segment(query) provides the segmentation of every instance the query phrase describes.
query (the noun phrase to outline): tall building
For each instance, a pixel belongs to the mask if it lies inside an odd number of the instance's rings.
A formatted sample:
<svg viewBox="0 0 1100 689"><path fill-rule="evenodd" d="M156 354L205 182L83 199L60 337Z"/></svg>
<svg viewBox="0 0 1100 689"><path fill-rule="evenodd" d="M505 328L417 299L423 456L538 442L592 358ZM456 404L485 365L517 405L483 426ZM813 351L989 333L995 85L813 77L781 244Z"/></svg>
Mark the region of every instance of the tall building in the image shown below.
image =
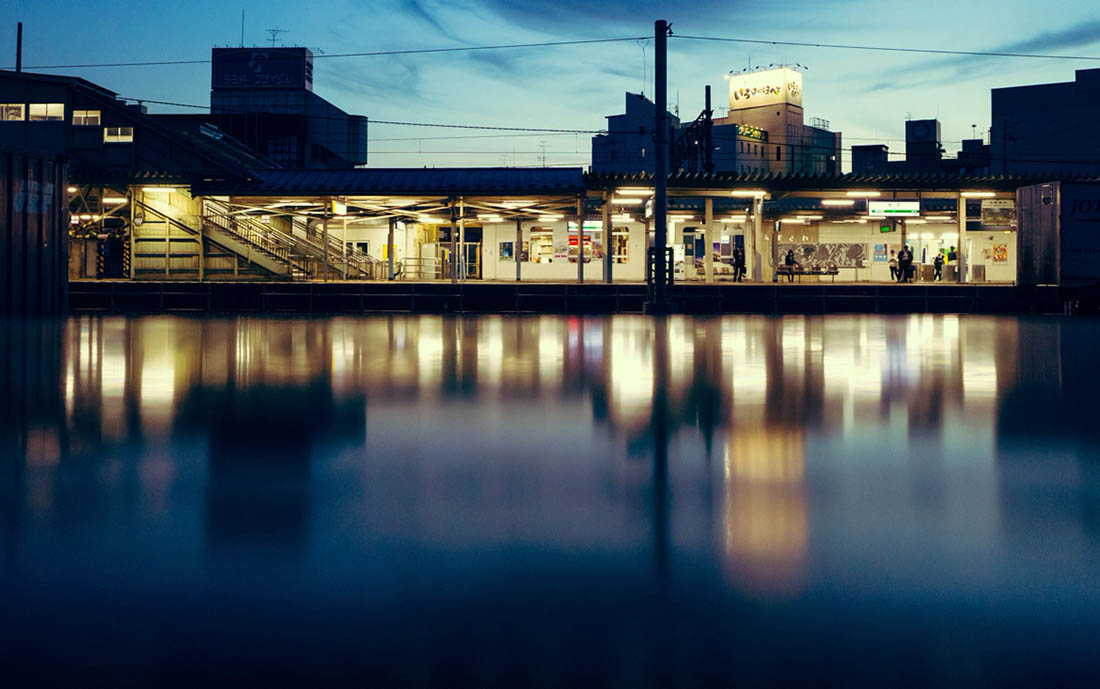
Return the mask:
<svg viewBox="0 0 1100 689"><path fill-rule="evenodd" d="M653 172L654 127L656 108L654 103L642 94L626 93L624 114L607 116L607 131L592 137L592 172L609 172L626 173ZM679 127L679 119L671 113L665 113L670 128Z"/></svg>
<svg viewBox="0 0 1100 689"><path fill-rule="evenodd" d="M852 172L858 174L900 174L904 175L933 174L979 175L988 173L989 163L989 146L981 139L966 139L962 141L962 148L955 157L944 157L945 149L942 142L940 122L936 119L906 120L905 127L905 160L889 160L889 147L882 144L852 145Z"/></svg>
<svg viewBox="0 0 1100 689"><path fill-rule="evenodd" d="M204 123L210 123L283 168L346 168L365 164L367 160L367 117L349 114L313 92L313 53L305 47L278 47L274 48L213 48L212 56L210 113L201 115L169 115L157 116L176 127L193 129Z"/></svg>
<svg viewBox="0 0 1100 689"><path fill-rule="evenodd" d="M828 130L829 122L812 117L809 124L805 123L802 98L803 82L801 71L785 66L780 67L743 72L729 76L729 109L727 117L715 120L716 127L733 124L749 127L767 133L767 156L757 158L756 165L773 173L802 174L834 174L840 172L841 150L841 133Z"/></svg>
<svg viewBox="0 0 1100 689"><path fill-rule="evenodd" d="M992 127L990 139L991 151L991 171L997 173L1037 173L1073 175L1100 174L1100 138L1096 134L1100 129L1100 68L1076 70L1074 81L1067 82L993 89L991 95Z"/></svg>
<svg viewBox="0 0 1100 689"><path fill-rule="evenodd" d="M803 122L801 74L788 67L736 75L730 78L729 112L727 117L707 120L708 112L693 122L683 123L670 113L670 171L706 172L700 161L709 161L713 171L746 175L790 174L834 174L840 172L841 134L828 130L828 122L812 118L810 125ZM653 172L652 152L655 105L642 95L627 93L625 113L608 117L607 131L592 138L592 171L596 173ZM708 144L712 147L708 155L704 149Z"/></svg>

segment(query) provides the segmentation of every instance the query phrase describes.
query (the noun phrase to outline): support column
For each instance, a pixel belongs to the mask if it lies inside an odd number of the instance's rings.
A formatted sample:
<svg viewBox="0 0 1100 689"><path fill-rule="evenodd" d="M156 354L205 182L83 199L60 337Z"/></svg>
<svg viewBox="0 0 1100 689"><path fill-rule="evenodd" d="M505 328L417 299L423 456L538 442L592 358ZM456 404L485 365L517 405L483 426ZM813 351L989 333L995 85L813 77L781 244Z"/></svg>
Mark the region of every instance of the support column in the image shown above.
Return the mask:
<svg viewBox="0 0 1100 689"><path fill-rule="evenodd" d="M387 268L388 280L393 280L395 276L394 271L394 257L395 249L394 234L396 221L396 217L391 216L388 220L387 247Z"/></svg>
<svg viewBox="0 0 1100 689"><path fill-rule="evenodd" d="M576 203L577 229L577 246L578 284L583 284L584 280L584 255L583 250L584 228L584 202L583 198L578 196Z"/></svg>
<svg viewBox="0 0 1100 689"><path fill-rule="evenodd" d="M762 220L763 197L754 197L752 204L751 230L749 239L746 243L746 251L747 273L753 282L762 282L764 263L760 252L763 231ZM774 256L775 237L773 237L771 252Z"/></svg>
<svg viewBox="0 0 1100 689"><path fill-rule="evenodd" d="M522 219L516 219L516 237L513 252L515 263L516 282L521 282L522 252Z"/></svg>
<svg viewBox="0 0 1100 689"><path fill-rule="evenodd" d="M322 233L322 237L323 255L322 259L323 265L323 280L327 282L329 277L328 272L329 267L328 232L329 208L331 208L331 199L326 198L325 203L325 211L323 216Z"/></svg>
<svg viewBox="0 0 1100 689"><path fill-rule="evenodd" d="M466 279L468 269L467 264L467 254L465 244L465 213L464 198L460 196L459 201L458 235L459 251L458 256L460 279L463 283Z"/></svg>
<svg viewBox="0 0 1100 689"><path fill-rule="evenodd" d="M450 262L451 283L457 283L458 279L458 269L456 211L454 199L450 200Z"/></svg>
<svg viewBox="0 0 1100 689"><path fill-rule="evenodd" d="M704 232L704 278L706 283L710 283L714 282L713 248L713 233L714 229L713 206L713 198L707 196L704 201L704 221L705 225Z"/></svg>
<svg viewBox="0 0 1100 689"><path fill-rule="evenodd" d="M347 237L347 217L346 214L342 217L342 234L341 243L343 270L343 280L347 281L348 275L348 260Z"/></svg>
<svg viewBox="0 0 1100 689"><path fill-rule="evenodd" d="M962 283L967 282L966 276L967 256L968 252L963 252L963 244L966 233L966 199L962 197L961 193L956 197L958 236L956 243L957 255L958 257L956 270L958 277L958 282Z"/></svg>
<svg viewBox="0 0 1100 689"><path fill-rule="evenodd" d="M128 236L129 252L130 259L129 262L129 279L133 281L135 273L135 258L134 254L135 244L135 226L134 222L135 214L134 204L132 201L129 205L130 220ZM200 222L199 238L200 250L199 276L200 282L202 279L202 225ZM135 195L136 191L131 191L131 198ZM144 192L142 192L142 202L145 198Z"/></svg>
<svg viewBox="0 0 1100 689"><path fill-rule="evenodd" d="M604 191L602 198L603 202L602 212L603 240L603 277L605 283L609 284L613 283L613 243L611 213L612 200L614 191Z"/></svg>

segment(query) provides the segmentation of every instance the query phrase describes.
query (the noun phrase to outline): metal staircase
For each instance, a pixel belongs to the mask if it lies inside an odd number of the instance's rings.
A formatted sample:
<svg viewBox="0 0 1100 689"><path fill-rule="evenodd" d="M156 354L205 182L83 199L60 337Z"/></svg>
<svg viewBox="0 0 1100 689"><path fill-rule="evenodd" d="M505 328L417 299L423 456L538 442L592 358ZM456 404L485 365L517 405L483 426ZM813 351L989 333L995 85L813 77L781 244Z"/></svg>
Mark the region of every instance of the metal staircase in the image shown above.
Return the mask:
<svg viewBox="0 0 1100 689"><path fill-rule="evenodd" d="M207 237L253 262L273 260L279 263L279 269L272 271L295 280L319 279L325 276L351 279L386 280L386 264L354 248L347 248L337 237L330 235L325 239L317 233L305 232L305 237L283 231L252 216L234 210L222 202L206 198L203 202L203 229ZM236 244L237 248L225 245Z"/></svg>

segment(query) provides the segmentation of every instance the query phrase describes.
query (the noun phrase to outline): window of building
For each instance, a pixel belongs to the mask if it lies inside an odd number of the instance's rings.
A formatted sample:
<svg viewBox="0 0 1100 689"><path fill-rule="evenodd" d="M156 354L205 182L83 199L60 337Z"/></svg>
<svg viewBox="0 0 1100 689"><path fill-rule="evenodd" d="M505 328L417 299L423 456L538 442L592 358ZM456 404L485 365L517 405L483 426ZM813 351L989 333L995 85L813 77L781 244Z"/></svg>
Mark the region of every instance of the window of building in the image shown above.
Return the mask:
<svg viewBox="0 0 1100 689"><path fill-rule="evenodd" d="M553 231L549 228L532 227L530 237L529 261L533 263L551 263L554 256Z"/></svg>
<svg viewBox="0 0 1100 689"><path fill-rule="evenodd" d="M133 127L104 127L104 143L126 143L133 142Z"/></svg>
<svg viewBox="0 0 1100 689"><path fill-rule="evenodd" d="M753 154L755 155L759 155L759 146L755 143L753 146Z"/></svg>
<svg viewBox="0 0 1100 689"><path fill-rule="evenodd" d="M64 103L31 103L29 106L29 121L64 121Z"/></svg>
<svg viewBox="0 0 1100 689"><path fill-rule="evenodd" d="M24 121L25 108L22 103L0 103L0 121Z"/></svg>
<svg viewBox="0 0 1100 689"><path fill-rule="evenodd" d="M743 153L745 152L745 143L746 142L742 141L740 143L740 152Z"/></svg>
<svg viewBox="0 0 1100 689"><path fill-rule="evenodd" d="M74 110L72 121L73 125L92 126L100 126L100 110Z"/></svg>
<svg viewBox="0 0 1100 689"><path fill-rule="evenodd" d="M781 160L781 146L776 146L775 153L775 158L777 161Z"/></svg>

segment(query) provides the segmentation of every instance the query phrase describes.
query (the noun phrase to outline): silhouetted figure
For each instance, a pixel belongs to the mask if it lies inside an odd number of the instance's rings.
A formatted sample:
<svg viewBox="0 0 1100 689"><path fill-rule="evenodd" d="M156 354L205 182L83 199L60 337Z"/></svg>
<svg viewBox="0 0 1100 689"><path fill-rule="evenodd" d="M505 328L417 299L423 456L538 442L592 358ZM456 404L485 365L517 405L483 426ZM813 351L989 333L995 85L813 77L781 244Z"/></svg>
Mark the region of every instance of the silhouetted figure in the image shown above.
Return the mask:
<svg viewBox="0 0 1100 689"><path fill-rule="evenodd" d="M794 278L794 271L797 264L793 250L788 250L784 260L784 263L787 269L788 282L793 282Z"/></svg>
<svg viewBox="0 0 1100 689"><path fill-rule="evenodd" d="M898 255L898 281L904 283L910 281L913 256L911 249L907 246L903 246Z"/></svg>
<svg viewBox="0 0 1100 689"><path fill-rule="evenodd" d="M948 263L955 263L958 259L958 255L954 246L950 246L948 251L947 258Z"/></svg>
<svg viewBox="0 0 1100 689"><path fill-rule="evenodd" d="M898 260L894 250L891 249L888 264L890 271L890 278L892 281L897 280L898 274Z"/></svg>
<svg viewBox="0 0 1100 689"><path fill-rule="evenodd" d="M735 282L740 282L744 276L746 271L746 265L744 248L736 247L733 252L733 278Z"/></svg>
<svg viewBox="0 0 1100 689"><path fill-rule="evenodd" d="M934 270L934 281L942 281L942 270L944 263L943 253L937 252L933 262Z"/></svg>

